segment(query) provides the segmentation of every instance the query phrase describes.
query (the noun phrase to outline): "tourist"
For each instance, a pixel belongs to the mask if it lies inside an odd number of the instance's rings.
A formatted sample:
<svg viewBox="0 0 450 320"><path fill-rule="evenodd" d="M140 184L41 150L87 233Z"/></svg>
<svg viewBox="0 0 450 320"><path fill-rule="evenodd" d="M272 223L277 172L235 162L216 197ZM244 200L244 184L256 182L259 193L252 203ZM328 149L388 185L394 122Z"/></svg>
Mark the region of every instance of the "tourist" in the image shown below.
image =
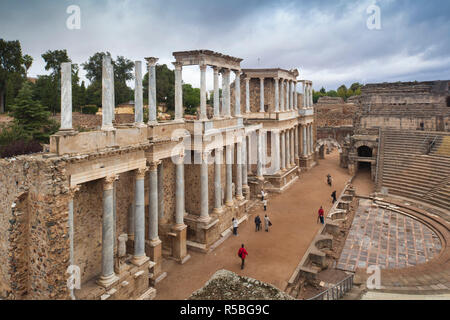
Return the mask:
<svg viewBox="0 0 450 320"><path fill-rule="evenodd" d="M260 231L261 225L261 220L259 215L258 214L255 218L255 224L256 228L255 232Z"/></svg>
<svg viewBox="0 0 450 320"><path fill-rule="evenodd" d="M337 190L333 191L331 195L332 199L332 202L333 204L337 201L336 196L336 191Z"/></svg>
<svg viewBox="0 0 450 320"><path fill-rule="evenodd" d="M233 234L237 236L238 223L237 218L236 220L233 216L232 220L233 228Z"/></svg>
<svg viewBox="0 0 450 320"><path fill-rule="evenodd" d="M241 271L244 267L244 265L245 259L248 254L248 253L244 247L244 244L242 244L241 247L238 252L238 256L240 257L242 262L241 263Z"/></svg>
<svg viewBox="0 0 450 320"><path fill-rule="evenodd" d="M265 198L265 194L266 195L264 191L264 189L262 189L261 192L261 196L262 202Z"/></svg>
<svg viewBox="0 0 450 320"><path fill-rule="evenodd" d="M330 187L332 186L332 179L330 174L328 174L327 177L327 182Z"/></svg>
<svg viewBox="0 0 450 320"><path fill-rule="evenodd" d="M318 212L318 219L319 219L321 224L324 224L324 211L322 207L323 206L321 206Z"/></svg>
<svg viewBox="0 0 450 320"><path fill-rule="evenodd" d="M264 207L264 211L268 211L266 210L267 208L267 199L263 199L262 202Z"/></svg>
<svg viewBox="0 0 450 320"><path fill-rule="evenodd" d="M264 221L265 227L265 231L268 232L269 230L269 226L272 226L272 224L268 216L266 215L265 214Z"/></svg>

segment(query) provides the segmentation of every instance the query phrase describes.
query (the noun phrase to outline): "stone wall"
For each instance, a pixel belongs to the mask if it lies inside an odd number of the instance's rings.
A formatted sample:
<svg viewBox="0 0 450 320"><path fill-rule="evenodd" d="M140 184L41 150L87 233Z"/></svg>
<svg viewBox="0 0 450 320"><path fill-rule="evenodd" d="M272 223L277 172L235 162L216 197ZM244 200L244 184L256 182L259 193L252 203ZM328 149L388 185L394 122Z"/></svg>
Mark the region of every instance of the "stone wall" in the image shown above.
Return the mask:
<svg viewBox="0 0 450 320"><path fill-rule="evenodd" d="M314 110L316 115L317 127L323 127L338 126L353 125L353 116L357 109L357 106L353 103L345 103L342 98L336 97L320 97L318 101L314 106Z"/></svg>
<svg viewBox="0 0 450 320"><path fill-rule="evenodd" d="M68 183L65 176L66 163L61 160L55 160L45 159L40 156L22 156L0 161L0 192L2 196L0 204L0 299L64 299L68 298L65 273L69 262L68 215Z"/></svg>

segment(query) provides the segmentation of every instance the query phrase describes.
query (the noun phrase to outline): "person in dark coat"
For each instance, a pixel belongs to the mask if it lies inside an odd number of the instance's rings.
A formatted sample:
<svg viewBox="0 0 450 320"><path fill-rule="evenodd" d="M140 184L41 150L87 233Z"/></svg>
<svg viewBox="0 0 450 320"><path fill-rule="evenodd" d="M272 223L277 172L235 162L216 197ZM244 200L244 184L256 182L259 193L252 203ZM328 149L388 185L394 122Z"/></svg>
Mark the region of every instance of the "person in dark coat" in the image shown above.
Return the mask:
<svg viewBox="0 0 450 320"><path fill-rule="evenodd" d="M256 233L258 231L260 231L261 227L261 220L258 214L255 218L255 222L256 230L255 229Z"/></svg>
<svg viewBox="0 0 450 320"><path fill-rule="evenodd" d="M330 187L332 186L332 178L330 174L328 174L327 177L327 182Z"/></svg>
<svg viewBox="0 0 450 320"><path fill-rule="evenodd" d="M337 201L336 196L336 191L337 190L333 191L331 195L332 199L332 202L333 204Z"/></svg>
<svg viewBox="0 0 450 320"><path fill-rule="evenodd" d="M241 247L238 252L238 255L241 259L241 271L244 267L245 259L248 254L248 253L244 247L244 244L242 244Z"/></svg>

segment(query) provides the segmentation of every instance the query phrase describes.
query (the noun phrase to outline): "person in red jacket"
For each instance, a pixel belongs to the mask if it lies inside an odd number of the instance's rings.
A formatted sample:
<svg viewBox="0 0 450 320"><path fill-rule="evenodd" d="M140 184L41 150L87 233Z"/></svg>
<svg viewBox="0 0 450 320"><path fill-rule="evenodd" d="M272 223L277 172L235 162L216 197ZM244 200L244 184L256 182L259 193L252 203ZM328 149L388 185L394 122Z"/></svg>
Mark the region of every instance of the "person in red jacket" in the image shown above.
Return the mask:
<svg viewBox="0 0 450 320"><path fill-rule="evenodd" d="M318 212L318 218L319 218L321 223L324 224L324 211L322 207L323 206L321 206Z"/></svg>
<svg viewBox="0 0 450 320"><path fill-rule="evenodd" d="M241 247L238 252L238 256L240 257L242 262L241 265L241 271L244 267L244 265L245 259L248 254L248 253L244 247L244 244L242 244Z"/></svg>

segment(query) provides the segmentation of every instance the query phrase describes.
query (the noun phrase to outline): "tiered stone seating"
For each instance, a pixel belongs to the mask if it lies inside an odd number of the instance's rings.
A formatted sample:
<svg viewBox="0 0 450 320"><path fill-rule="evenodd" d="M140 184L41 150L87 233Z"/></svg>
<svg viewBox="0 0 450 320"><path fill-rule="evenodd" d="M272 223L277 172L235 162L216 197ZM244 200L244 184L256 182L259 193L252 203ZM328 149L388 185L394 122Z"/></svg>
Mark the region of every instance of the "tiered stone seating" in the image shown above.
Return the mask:
<svg viewBox="0 0 450 320"><path fill-rule="evenodd" d="M408 131L387 130L383 132L382 143L382 147L380 160L381 186L389 188L389 193L409 198L415 199L443 208L447 210L450 205L450 152L447 156L447 140L450 139L450 134L434 132ZM434 140L435 144L430 153L426 154L429 140Z"/></svg>

